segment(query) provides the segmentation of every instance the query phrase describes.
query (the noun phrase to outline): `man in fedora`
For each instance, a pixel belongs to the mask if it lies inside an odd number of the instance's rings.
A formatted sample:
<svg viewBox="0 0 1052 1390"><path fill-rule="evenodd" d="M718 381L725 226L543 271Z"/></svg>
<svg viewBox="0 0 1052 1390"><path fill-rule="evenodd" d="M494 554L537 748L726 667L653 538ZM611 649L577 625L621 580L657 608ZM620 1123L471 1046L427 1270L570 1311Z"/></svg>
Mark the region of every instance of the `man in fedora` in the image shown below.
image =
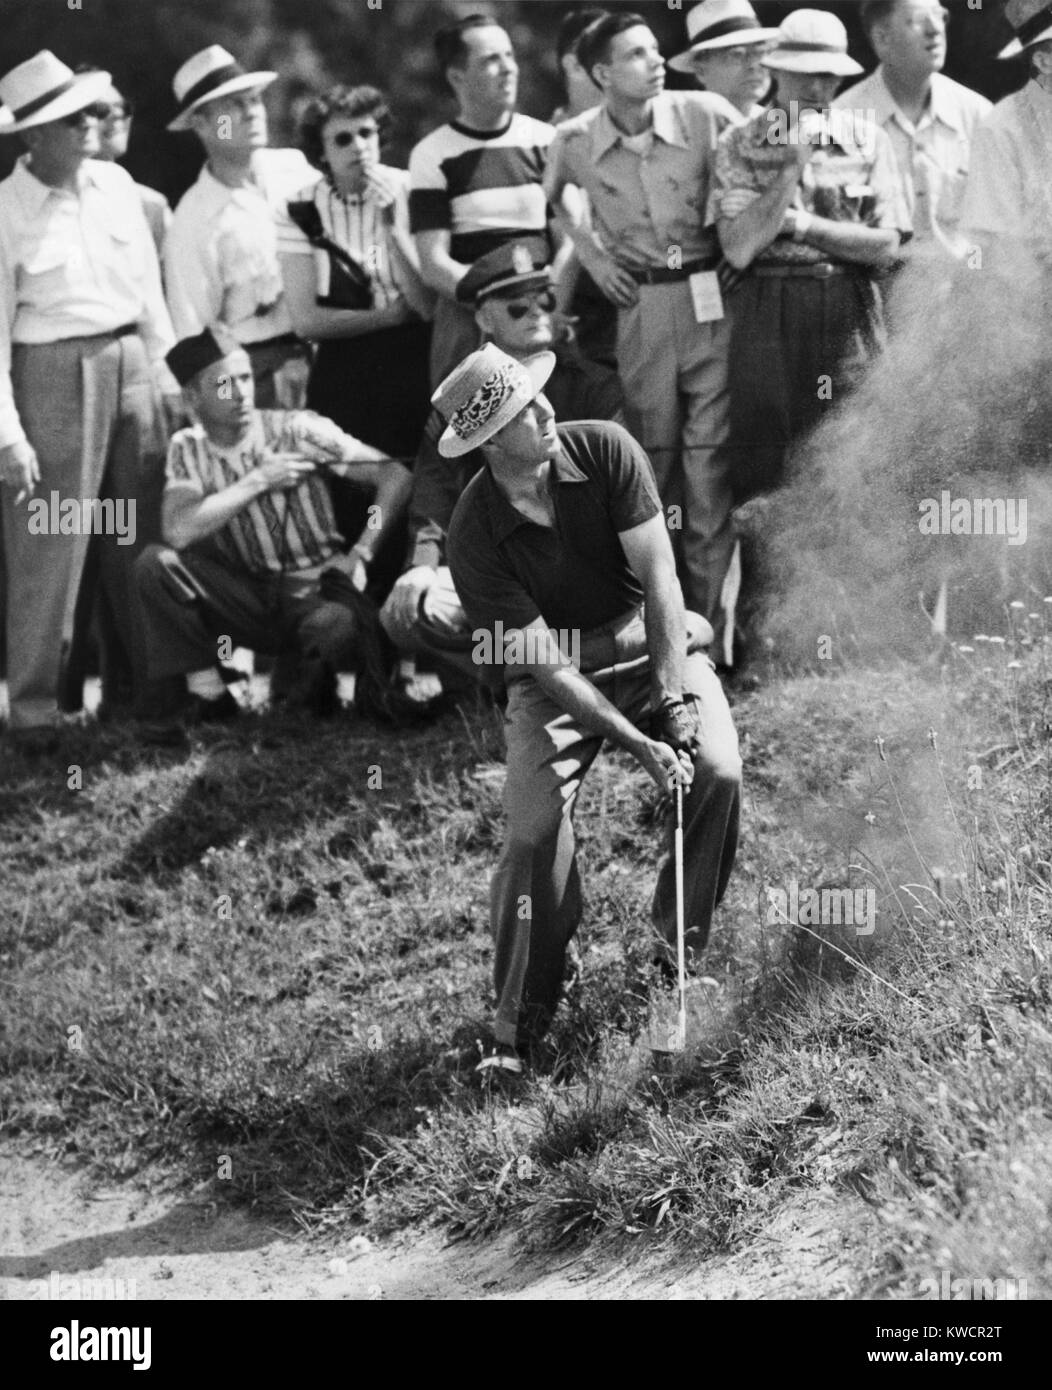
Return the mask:
<svg viewBox="0 0 1052 1390"><path fill-rule="evenodd" d="M964 255L968 242L958 227L972 141L977 125L992 108L988 99L945 76L942 70L946 60L949 13L939 0L867 0L860 6L860 20L880 64L873 73L837 96L832 108L872 113L892 142L903 200L912 221L913 235L909 248L910 258L948 264Z"/></svg>
<svg viewBox="0 0 1052 1390"><path fill-rule="evenodd" d="M998 55L1003 61L1026 54L1030 77L1024 87L998 103L975 131L962 222L970 237L981 245L984 265L1020 268L1023 263L1037 264L1047 270L1052 260L1052 4L1039 0L1010 0L1004 11L1017 36Z"/></svg>
<svg viewBox="0 0 1052 1390"><path fill-rule="evenodd" d="M727 439L730 306L723 300L717 275L721 252L708 212L718 136L740 116L723 98L706 92L664 91L665 66L655 35L640 14L618 12L599 19L580 36L578 58L602 90L602 104L556 129L544 187L565 218L581 264L618 310L617 364L624 388L629 426L651 460L671 528L677 533L686 599L715 627L720 644L727 647L733 622L725 600L726 581L734 546ZM588 195L590 219L566 196L578 188Z"/></svg>
<svg viewBox="0 0 1052 1390"><path fill-rule="evenodd" d="M646 455L622 426L594 420L558 424L543 390L555 367L554 353L541 353L521 363L490 343L467 358L439 387L438 404L449 423L438 444L442 456L454 460L480 448L486 465L468 485L452 518L448 548L453 579L468 616L479 664L500 668L508 690L504 845L491 884L491 925L495 941L496 1049L482 1064L519 1074L523 1058L548 1029L561 992L567 951L583 910L574 846L573 813L581 782L606 739L631 753L663 791L677 783L689 789L684 805L686 943L692 954L701 953L733 865L737 845L741 766L733 722L713 665L692 643L664 515ZM675 884L671 855L659 872L652 908L662 962L676 937Z"/></svg>
<svg viewBox="0 0 1052 1390"><path fill-rule="evenodd" d="M152 545L138 561L137 574L148 614L150 667L157 677L185 677L190 717L208 722L236 716L238 710L217 669L217 637L267 653L293 652L299 666L285 703L319 713L334 708L337 672L356 670L367 619L368 603L349 609L336 592L348 584L361 594L374 550L403 516L409 489L409 470L310 410L255 410L253 374L247 352L222 330L207 330L179 342L167 356L197 423L176 433L170 441L162 516L165 546ZM382 525L364 530L348 554L343 555L326 477L331 472L371 489Z"/></svg>
<svg viewBox="0 0 1052 1390"><path fill-rule="evenodd" d="M761 61L779 31L763 27L748 0L705 0L688 12L686 21L690 48L669 60L669 67L678 72L694 75L703 88L725 98L745 119L755 115L762 109L760 104L770 86L770 76Z"/></svg>
<svg viewBox="0 0 1052 1390"><path fill-rule="evenodd" d="M175 331L179 338L191 336L210 326L222 323L248 351L257 381L257 399L262 407L277 404L279 383L284 401L297 404L305 376L304 347L295 336L283 292L275 228L275 213L319 176L299 150L267 148L267 116L262 93L278 76L272 71L246 72L228 51L214 44L189 58L176 73L173 86L180 110L167 128L173 132L192 131L203 144L207 157L197 180L178 203L165 245L165 283Z"/></svg>
<svg viewBox="0 0 1052 1390"><path fill-rule="evenodd" d="M0 188L0 500L7 567L7 649L11 727L27 731L54 723L59 708L80 708L86 636L94 618L100 639L104 703L112 710L128 699L146 699L144 627L132 577L132 561L158 525L163 447L159 389L178 395L163 362L173 334L162 294L157 256L135 184L123 169L96 160L101 103L112 81L105 71L77 75L46 49L0 78L0 134L19 134L27 150ZM104 532L119 505L129 525L123 537ZM78 517L55 524L69 500L76 501Z"/></svg>
<svg viewBox="0 0 1052 1390"><path fill-rule="evenodd" d="M560 337L554 317L556 295L544 240L527 238L493 250L477 260L457 286L458 302L472 309L480 335L520 362L554 348L557 360L546 392L560 420L601 419L623 423L623 398L617 374L583 358L574 341ZM413 471L408 563L383 607L380 617L390 637L402 650L450 662L477 677L482 673L467 658L470 648L467 622L450 577L446 552L446 533L459 496L485 462L479 449L459 457L455 465L439 453L438 442L447 422L437 407L431 413Z"/></svg>
<svg viewBox="0 0 1052 1390"><path fill-rule="evenodd" d="M737 292L731 355L731 439L735 457L735 486L740 499L780 484L790 445L818 422L827 401L835 405L883 340L883 315L873 269L891 264L910 223L899 190L893 152L886 132L853 112L829 113L841 80L863 70L847 53L847 30L833 14L805 8L788 15L764 63L774 74L777 92L769 109L721 137L713 198L720 240L727 258L737 269L749 271Z"/></svg>

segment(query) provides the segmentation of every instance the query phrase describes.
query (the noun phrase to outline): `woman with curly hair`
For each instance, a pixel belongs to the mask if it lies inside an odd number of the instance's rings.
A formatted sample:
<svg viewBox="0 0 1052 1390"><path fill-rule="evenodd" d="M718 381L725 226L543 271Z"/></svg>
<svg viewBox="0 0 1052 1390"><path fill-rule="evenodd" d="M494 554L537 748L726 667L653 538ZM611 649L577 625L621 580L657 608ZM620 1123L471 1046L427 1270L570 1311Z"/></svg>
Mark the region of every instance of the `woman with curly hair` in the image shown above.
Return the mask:
<svg viewBox="0 0 1052 1390"><path fill-rule="evenodd" d="M299 194L278 217L278 249L286 297L296 333L318 344L307 387L306 404L352 435L408 462L415 455L430 408L428 364L433 296L421 278L408 223L408 172L380 163L381 144L391 122L384 94L371 86L337 87L310 101L301 119L301 145L307 157L324 176ZM335 501L341 529L360 530L355 500L336 489Z"/></svg>
<svg viewBox="0 0 1052 1390"><path fill-rule="evenodd" d="M391 121L385 97L374 87L338 87L310 102L301 120L301 144L308 159L322 170L323 178L288 205L288 213L279 218L279 251L285 288L296 332L319 344L308 388L307 404L366 442L403 456L414 454L429 411L429 384L426 365L434 298L421 279L416 251L408 229L408 172L380 163L380 148Z"/></svg>

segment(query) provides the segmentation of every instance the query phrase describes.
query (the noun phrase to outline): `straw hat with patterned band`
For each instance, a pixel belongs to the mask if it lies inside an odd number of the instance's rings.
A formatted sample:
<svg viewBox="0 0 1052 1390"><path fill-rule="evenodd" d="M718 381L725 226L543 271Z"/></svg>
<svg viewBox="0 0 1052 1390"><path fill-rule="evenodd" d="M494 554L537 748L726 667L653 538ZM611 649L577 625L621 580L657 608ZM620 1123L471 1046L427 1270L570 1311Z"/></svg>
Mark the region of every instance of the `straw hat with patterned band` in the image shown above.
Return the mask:
<svg viewBox="0 0 1052 1390"><path fill-rule="evenodd" d="M506 243L478 258L457 284L456 299L462 303L476 306L494 294L549 288L552 283L547 241L539 236Z"/></svg>
<svg viewBox="0 0 1052 1390"><path fill-rule="evenodd" d="M477 448L498 433L531 401L542 391L556 364L555 353L543 351L521 362L491 344L486 344L468 357L445 378L432 397L432 403L449 423L438 443L439 454L447 458L457 458Z"/></svg>
<svg viewBox="0 0 1052 1390"><path fill-rule="evenodd" d="M212 45L192 56L179 68L173 80L173 90L181 111L167 126L168 131L178 132L191 129L189 116L204 103L238 92L264 88L277 79L278 73L271 71L247 72L228 51L218 45Z"/></svg>
<svg viewBox="0 0 1052 1390"><path fill-rule="evenodd" d="M845 77L863 74L864 68L848 55L848 38L846 28L834 14L819 10L801 9L790 14L780 26L775 46L761 61L766 68L805 74L823 74Z"/></svg>
<svg viewBox="0 0 1052 1390"><path fill-rule="evenodd" d="M1017 37L998 54L998 59L1006 59L1018 56L1027 48L1044 41L1052 40L1052 5L1045 0L1008 0L1004 10L1005 16L1016 32Z"/></svg>
<svg viewBox="0 0 1052 1390"><path fill-rule="evenodd" d="M668 67L683 73L694 73L694 57L726 48L757 44L767 44L778 37L779 30L761 27L759 19L748 0L704 0L687 13L686 22L691 48L669 60Z"/></svg>
<svg viewBox="0 0 1052 1390"><path fill-rule="evenodd" d="M43 50L32 58L15 67L0 80L0 134L10 134L72 115L104 97L111 86L111 75L106 72L75 73L49 50Z"/></svg>

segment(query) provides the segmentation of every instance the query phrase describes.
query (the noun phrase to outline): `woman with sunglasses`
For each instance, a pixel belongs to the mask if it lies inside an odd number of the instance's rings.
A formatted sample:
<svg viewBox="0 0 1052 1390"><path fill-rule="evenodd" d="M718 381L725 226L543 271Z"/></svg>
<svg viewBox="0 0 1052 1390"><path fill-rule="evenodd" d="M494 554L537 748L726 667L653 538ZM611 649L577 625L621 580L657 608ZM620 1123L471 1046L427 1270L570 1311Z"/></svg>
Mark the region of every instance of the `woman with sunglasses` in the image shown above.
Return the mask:
<svg viewBox="0 0 1052 1390"><path fill-rule="evenodd" d="M408 228L408 173L380 162L380 147L391 118L385 99L375 87L337 88L309 103L301 122L301 144L309 160L323 171L323 179L290 203L278 220L279 251L284 287L296 332L319 345L307 389L307 406L334 420L343 430L399 457L414 456L429 409L428 355L433 297L419 276L418 259Z"/></svg>

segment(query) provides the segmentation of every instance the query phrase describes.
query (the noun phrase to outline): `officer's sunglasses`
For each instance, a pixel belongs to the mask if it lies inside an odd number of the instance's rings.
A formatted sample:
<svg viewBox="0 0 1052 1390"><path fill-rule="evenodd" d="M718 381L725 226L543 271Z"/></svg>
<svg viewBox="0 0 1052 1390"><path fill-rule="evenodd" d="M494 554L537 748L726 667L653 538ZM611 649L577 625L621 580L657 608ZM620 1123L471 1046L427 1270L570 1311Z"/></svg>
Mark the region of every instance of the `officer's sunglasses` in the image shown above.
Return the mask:
<svg viewBox="0 0 1052 1390"><path fill-rule="evenodd" d="M524 318L530 311L532 306L535 302L543 312L550 313L556 308L557 300L554 291L550 289L546 289L532 292L524 303L519 299L506 299L496 296L501 302L512 320L518 321Z"/></svg>

